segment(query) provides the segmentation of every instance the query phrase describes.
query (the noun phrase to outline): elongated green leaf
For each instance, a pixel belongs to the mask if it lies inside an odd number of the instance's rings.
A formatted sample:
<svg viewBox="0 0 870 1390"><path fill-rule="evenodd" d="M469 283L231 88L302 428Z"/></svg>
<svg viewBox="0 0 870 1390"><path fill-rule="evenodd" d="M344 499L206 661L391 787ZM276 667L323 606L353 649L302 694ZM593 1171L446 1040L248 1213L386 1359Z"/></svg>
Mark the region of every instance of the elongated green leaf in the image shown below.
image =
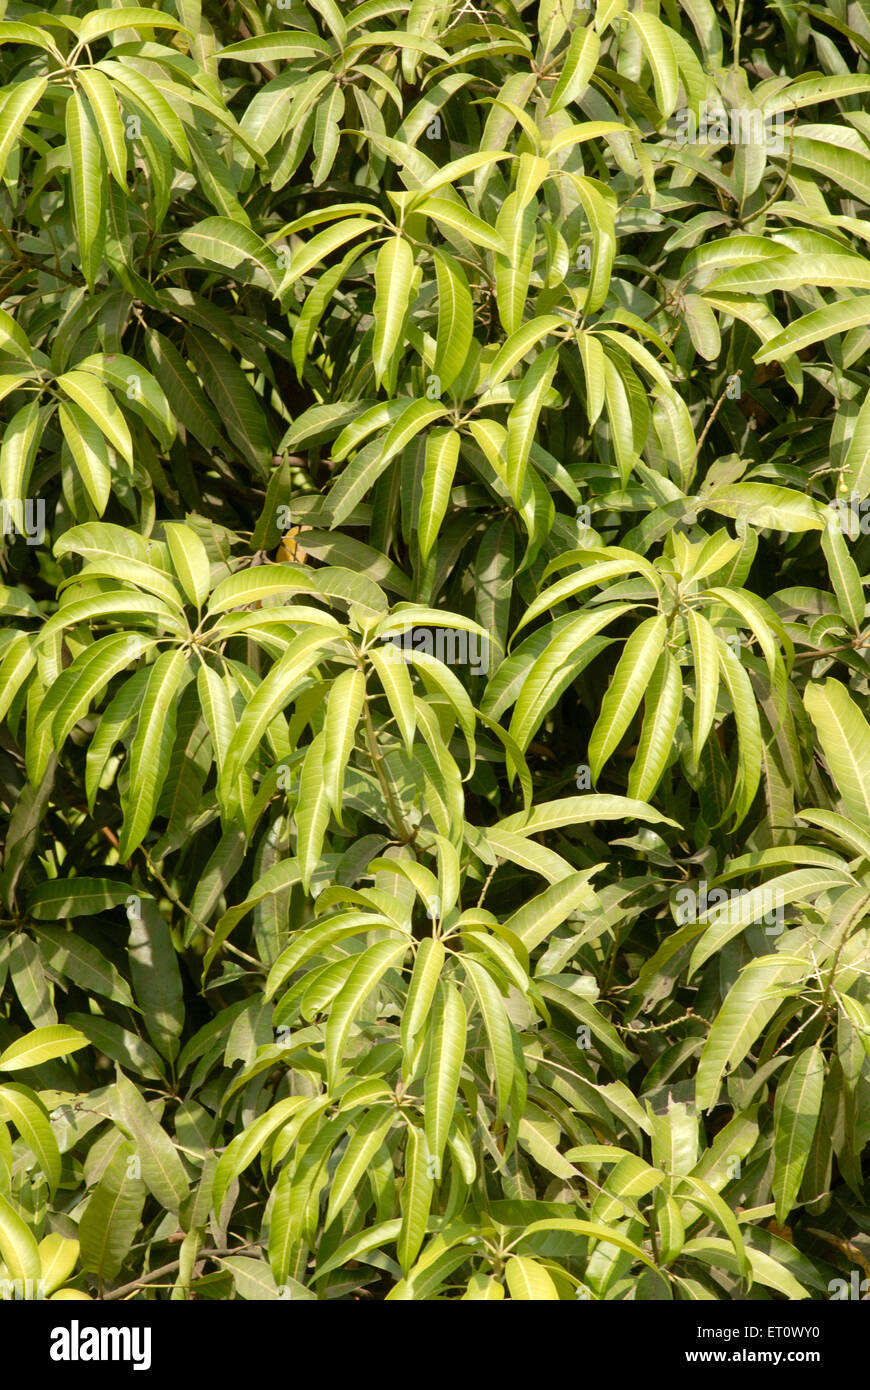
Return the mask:
<svg viewBox="0 0 870 1390"><path fill-rule="evenodd" d="M146 1185L158 1202L168 1210L176 1212L188 1193L189 1183L176 1148L133 1082L120 1074L114 1088L118 1122L132 1137L141 1166L141 1175Z"/></svg>
<svg viewBox="0 0 870 1390"><path fill-rule="evenodd" d="M326 719L322 774L326 798L340 824L342 823L342 794L344 771L354 744L365 697L365 677L360 669L345 671L331 687Z"/></svg>
<svg viewBox="0 0 870 1390"><path fill-rule="evenodd" d="M159 1052L172 1062L177 1055L185 1016L181 975L169 927L153 899L142 897L131 906L130 931L127 948L132 986L138 1003L143 1012L148 1033Z"/></svg>
<svg viewBox="0 0 870 1390"><path fill-rule="evenodd" d="M436 542L438 534L447 511L460 448L460 434L454 429L439 429L431 431L427 439L418 537L422 559L426 560Z"/></svg>
<svg viewBox="0 0 870 1390"><path fill-rule="evenodd" d="M403 1274L407 1275L419 1251L425 1237L434 1187L427 1139L416 1126L409 1126L405 1151L405 1173L401 1199L402 1211L402 1223L398 1238L398 1251L399 1261Z"/></svg>
<svg viewBox="0 0 870 1390"><path fill-rule="evenodd" d="M757 959L744 969L730 990L710 1030L698 1064L696 1079L696 1104L699 1110L712 1108L716 1101L723 1076L741 1062L780 1006L782 998L779 987L786 987L802 978L807 969L792 963L780 963L775 956L765 956Z"/></svg>
<svg viewBox="0 0 870 1390"><path fill-rule="evenodd" d="M146 1185L136 1174L134 1146L128 1142L116 1151L103 1175L89 1198L78 1227L82 1268L102 1279L114 1279L118 1274L133 1245L147 1194Z"/></svg>
<svg viewBox="0 0 870 1390"><path fill-rule="evenodd" d="M9 157L29 116L44 94L48 83L47 76L36 76L17 83L0 110L0 178L5 172Z"/></svg>
<svg viewBox="0 0 870 1390"><path fill-rule="evenodd" d="M126 195L127 191L127 144L116 97L105 74L95 69L83 69L78 71L78 81L87 99L97 127L109 170ZM97 17L93 13L85 23Z"/></svg>
<svg viewBox="0 0 870 1390"><path fill-rule="evenodd" d="M164 530L173 565L188 599L201 609L208 595L210 586L210 564L204 544L192 528L180 523L164 524Z"/></svg>
<svg viewBox="0 0 870 1390"><path fill-rule="evenodd" d="M134 1007L134 1001L129 985L114 965L94 946L76 932L50 927L39 927L34 929L41 955L51 969L89 993L100 994L125 1006Z"/></svg>
<svg viewBox="0 0 870 1390"><path fill-rule="evenodd" d="M27 1225L7 1197L0 1193L0 1254L12 1278L23 1282L31 1279L35 1285L41 1276L41 1266L37 1243Z"/></svg>
<svg viewBox="0 0 870 1390"><path fill-rule="evenodd" d="M695 677L695 699L692 736L692 753L696 765L714 723L720 679L719 670L719 657L715 634L708 621L694 609L687 609L686 622L690 639Z"/></svg>
<svg viewBox="0 0 870 1390"><path fill-rule="evenodd" d="M559 1301L559 1296L557 1288L548 1272L538 1261L526 1256L511 1255L505 1266L505 1277L511 1299L525 1301Z"/></svg>
<svg viewBox="0 0 870 1390"><path fill-rule="evenodd" d="M870 727L846 688L838 681L830 678L822 683L808 685L804 695L805 706L817 730L824 754L844 807L860 828L870 829Z"/></svg>
<svg viewBox="0 0 870 1390"><path fill-rule="evenodd" d="M0 1086L0 1107L14 1124L34 1155L41 1170L47 1179L50 1196L54 1194L61 1177L61 1157L47 1111L36 1093L27 1087L13 1083Z"/></svg>
<svg viewBox="0 0 870 1390"><path fill-rule="evenodd" d="M330 1192L329 1202L324 1227L328 1228L350 1201L370 1162L378 1151L395 1123L395 1113L387 1106L373 1106L359 1122L335 1172Z"/></svg>
<svg viewBox="0 0 870 1390"><path fill-rule="evenodd" d="M251 260L260 268L276 294L278 286L278 264L276 255L252 229L230 218L215 216L206 219L179 235L179 239L186 248L205 259L234 270L245 260Z"/></svg>
<svg viewBox="0 0 870 1390"><path fill-rule="evenodd" d="M251 756L274 718L288 703L297 685L302 683L316 663L316 654L330 642L330 634L320 629L315 629L300 634L291 641L282 657L277 661L250 700L238 725L226 757L224 782L231 787L235 777Z"/></svg>
<svg viewBox="0 0 870 1390"><path fill-rule="evenodd" d="M344 1049L358 1012L364 1001L380 981L387 970L397 965L408 949L408 942L393 939L380 942L370 947L359 956L347 980L332 1005L326 1028L326 1058L330 1089L334 1089L342 1066Z"/></svg>
<svg viewBox="0 0 870 1390"><path fill-rule="evenodd" d="M104 166L102 146L97 125L89 110L77 91L68 99L66 110L66 134L70 157L72 199L77 239L83 272L92 292L101 260L105 230Z"/></svg>
<svg viewBox="0 0 870 1390"><path fill-rule="evenodd" d="M404 323L409 308L414 267L414 252L407 240L398 235L384 243L378 254L375 270L375 286L376 294L374 308L375 327L372 355L376 383L380 386L387 377L399 349Z"/></svg>
<svg viewBox="0 0 870 1390"><path fill-rule="evenodd" d="M230 1184L259 1154L270 1137L290 1119L306 1102L306 1096L293 1096L284 1099L269 1109L242 1133L236 1135L220 1157L215 1172L211 1196L214 1211L220 1211Z"/></svg>
<svg viewBox="0 0 870 1390"><path fill-rule="evenodd" d="M39 436L40 408L37 400L32 400L13 415L4 432L0 456L0 490L5 501L13 503L12 516L15 521L14 503L23 507L28 494L30 477Z"/></svg>
<svg viewBox="0 0 870 1390"><path fill-rule="evenodd" d="M18 1039L7 1047L0 1056L0 1070L9 1072L36 1067L54 1058L68 1055L87 1045L87 1040L77 1029L59 1024L39 1028Z"/></svg>
<svg viewBox="0 0 870 1390"><path fill-rule="evenodd" d="M572 34L560 75L549 102L548 112L549 116L580 99L588 85L589 80L597 65L601 46L599 37L591 27L578 26Z"/></svg>
<svg viewBox="0 0 870 1390"><path fill-rule="evenodd" d="M799 1054L790 1067L788 1076L781 1079L776 1091L774 1118L775 1135L774 1146L775 1164L773 1182L777 1221L784 1223L797 1198L810 1150L821 1107L825 1073L824 1056L817 1045Z"/></svg>
<svg viewBox="0 0 870 1390"><path fill-rule="evenodd" d="M164 653L154 662L144 694L135 737L131 743L129 789L124 806L124 817L119 852L121 859L127 859L144 838L155 814L158 798L168 771L175 733L176 717L176 696L185 666L184 652L178 650Z"/></svg>
<svg viewBox="0 0 870 1390"><path fill-rule="evenodd" d="M122 412L108 390L89 372L73 370L58 378L57 385L95 424L113 447L132 465L133 461L132 442L128 426Z"/></svg>
<svg viewBox="0 0 870 1390"><path fill-rule="evenodd" d="M754 360L760 364L776 360L783 361L804 349L821 340L856 327L861 327L870 322L870 295L858 295L811 312L796 320L780 333L768 341L754 356Z"/></svg>
<svg viewBox="0 0 870 1390"><path fill-rule="evenodd" d="M452 385L465 363L473 337L473 303L465 274L460 263L440 248L434 255L438 295L438 316L435 363L433 369L443 392Z"/></svg>
<svg viewBox="0 0 870 1390"><path fill-rule="evenodd" d="M628 790L630 797L648 801L656 789L671 756L682 702L682 686L678 665L666 649L661 654L652 673L645 696L645 709L643 726L636 756L629 777Z"/></svg>
<svg viewBox="0 0 870 1390"><path fill-rule="evenodd" d="M497 1100L496 1121L502 1118L509 1103L514 1083L515 1060L511 1025L501 993L485 968L466 956L463 961L463 969L473 988L486 1030L495 1082Z"/></svg>
<svg viewBox="0 0 870 1390"><path fill-rule="evenodd" d="M455 985L442 979L431 1020L430 1047L424 1089L424 1110L425 1132L430 1154L440 1164L452 1123L454 1107L465 1055L467 1014L462 999Z"/></svg>
<svg viewBox="0 0 870 1390"><path fill-rule="evenodd" d="M92 418L88 416L82 408L72 402L62 402L59 408L58 415L63 432L79 474L98 515L102 516L108 503L111 489L111 463L105 436Z"/></svg>
<svg viewBox="0 0 870 1390"><path fill-rule="evenodd" d="M299 797L296 814L297 832L297 851L302 884L307 889L321 856L324 836L329 822L331 802L325 771L326 732L313 739L305 756L300 774Z"/></svg>
<svg viewBox="0 0 870 1390"><path fill-rule="evenodd" d="M400 649L386 642L383 647L372 647L367 654L379 677L391 711L406 747L409 752L413 746L416 726L413 689L407 667Z"/></svg>
<svg viewBox="0 0 870 1390"><path fill-rule="evenodd" d="M602 766L621 741L634 716L659 660L665 638L667 622L664 615L660 614L641 623L627 641L601 706L601 711L589 742L589 759L593 782L597 781Z"/></svg>

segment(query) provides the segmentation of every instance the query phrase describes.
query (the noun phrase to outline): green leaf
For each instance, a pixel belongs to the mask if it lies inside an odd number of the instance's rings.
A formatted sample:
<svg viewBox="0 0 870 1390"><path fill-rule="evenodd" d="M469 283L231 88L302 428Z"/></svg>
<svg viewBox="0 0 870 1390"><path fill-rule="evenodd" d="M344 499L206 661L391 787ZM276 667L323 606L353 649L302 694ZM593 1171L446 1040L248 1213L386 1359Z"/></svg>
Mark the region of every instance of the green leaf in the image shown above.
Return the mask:
<svg viewBox="0 0 870 1390"><path fill-rule="evenodd" d="M829 525L822 534L822 547L828 566L829 573L841 613L854 632L859 633L863 626L866 603L860 573L848 551L844 537L836 525Z"/></svg>
<svg viewBox="0 0 870 1390"><path fill-rule="evenodd" d="M75 228L82 268L89 287L93 293L102 255L106 224L103 151L98 126L78 92L74 91L66 103L66 135L70 158L72 200Z"/></svg>
<svg viewBox="0 0 870 1390"><path fill-rule="evenodd" d="M578 26L572 34L559 77L551 96L548 108L548 116L570 105L576 103L583 94L598 63L601 45L599 37L591 27Z"/></svg>
<svg viewBox="0 0 870 1390"><path fill-rule="evenodd" d="M741 1062L781 1005L780 987L787 988L806 974L806 968L788 962L782 963L774 956L759 957L743 970L729 992L711 1027L697 1067L695 1097L697 1110L709 1110L715 1105L723 1076Z"/></svg>
<svg viewBox="0 0 870 1390"><path fill-rule="evenodd" d="M152 1109L142 1096L138 1087L120 1073L114 1087L117 1121L120 1127L129 1133L135 1144L144 1183L155 1198L166 1210L176 1212L188 1194L189 1184L184 1168L175 1146L156 1118Z"/></svg>
<svg viewBox="0 0 870 1390"><path fill-rule="evenodd" d="M154 376L164 393L173 416L206 448L213 449L220 447L219 419L202 390L193 371L188 367L184 359L170 341L158 332L150 330L145 337L145 346Z"/></svg>
<svg viewBox="0 0 870 1390"><path fill-rule="evenodd" d="M736 825L741 823L752 805L760 782L762 743L760 720L751 682L736 653L718 637L720 672L729 693L738 735L737 780L728 809L733 810Z"/></svg>
<svg viewBox="0 0 870 1390"><path fill-rule="evenodd" d="M458 233L472 243L493 251L505 253L505 245L503 237L483 220L468 210L462 202L434 196L426 198L414 210L432 219L435 223Z"/></svg>
<svg viewBox="0 0 870 1390"><path fill-rule="evenodd" d="M271 433L261 400L252 387L247 376L231 354L213 338L195 328L187 328L187 338L191 356L204 385L214 403L232 441L261 478L267 478L272 455Z"/></svg>
<svg viewBox="0 0 870 1390"><path fill-rule="evenodd" d="M184 165L190 167L190 152L181 121L169 101L150 79L126 62L105 60L95 65L96 69L105 74L126 104L131 104L147 118L155 122L161 135L167 139ZM189 100L194 99L194 93L187 88L184 96Z"/></svg>
<svg viewBox="0 0 870 1390"><path fill-rule="evenodd" d="M115 7L110 12L98 11L92 12L84 18L78 36L80 44L85 45L120 28L144 28L148 30L154 27L165 28L182 31L187 34L192 33L186 26L158 9L139 7Z"/></svg>
<svg viewBox="0 0 870 1390"><path fill-rule="evenodd" d="M0 1107L12 1121L31 1150L48 1182L49 1194L53 1196L61 1178L61 1157L55 1137L52 1131L48 1112L37 1094L25 1086L14 1084L0 1085Z"/></svg>
<svg viewBox="0 0 870 1390"><path fill-rule="evenodd" d="M110 455L105 437L93 420L78 406L71 402L62 402L59 407L58 415L63 433L82 481L98 515L103 515L109 500L112 480Z"/></svg>
<svg viewBox="0 0 870 1390"><path fill-rule="evenodd" d="M262 1150L270 1137L288 1121L306 1102L306 1096L291 1096L280 1101L260 1116L242 1132L236 1135L221 1155L215 1171L211 1197L213 1211L221 1212L226 1194L232 1182L254 1159Z"/></svg>
<svg viewBox="0 0 870 1390"><path fill-rule="evenodd" d="M627 11L625 17L636 31L653 76L657 106L665 118L671 116L677 104L678 88L678 69L669 29L652 13Z"/></svg>
<svg viewBox="0 0 870 1390"><path fill-rule="evenodd" d="M507 420L506 483L516 506L521 504L527 464L540 414L558 364L556 347L546 350L537 357L521 383L517 398Z"/></svg>
<svg viewBox="0 0 870 1390"><path fill-rule="evenodd" d="M529 812L516 813L499 821L494 828L497 832L514 831L526 836L572 824L584 824L599 820L638 819L653 824L657 823L678 824L642 802L619 796L588 795L556 799L538 806Z"/></svg>
<svg viewBox="0 0 870 1390"><path fill-rule="evenodd" d="M281 658L275 663L250 700L238 724L226 756L223 784L231 788L236 777L251 757L270 724L291 699L297 686L302 684L315 667L320 652L332 639L332 634L317 628L300 634L291 641Z"/></svg>
<svg viewBox="0 0 870 1390"><path fill-rule="evenodd" d="M145 1183L135 1175L135 1153L133 1145L127 1141L117 1150L89 1198L78 1225L82 1268L102 1280L110 1280L117 1277L134 1243L147 1193Z"/></svg>
<svg viewBox="0 0 870 1390"><path fill-rule="evenodd" d="M692 754L694 762L698 765L702 750L710 734L715 717L720 680L719 669L719 655L715 634L709 622L696 610L688 608L685 616L690 640L695 677L695 696L692 738Z"/></svg>
<svg viewBox="0 0 870 1390"><path fill-rule="evenodd" d="M394 939L381 941L363 951L356 961L345 983L333 1002L327 1023L325 1050L329 1090L335 1090L343 1064L343 1053L358 1012L365 1000L378 984L387 970L396 966L409 948L406 939L398 942Z"/></svg>
<svg viewBox="0 0 870 1390"><path fill-rule="evenodd" d="M124 817L119 849L119 857L125 861L142 842L153 820L159 796L169 768L175 734L176 718L176 696L185 668L185 653L180 650L164 652L153 664L144 694L135 736L130 747L129 788L124 801Z"/></svg>
<svg viewBox="0 0 870 1390"><path fill-rule="evenodd" d="M504 923L505 930L518 938L529 952L541 943L557 927L567 920L578 910L593 908L596 900L589 881L595 870L589 869L574 872L549 887L511 915Z"/></svg>
<svg viewBox="0 0 870 1390"><path fill-rule="evenodd" d="M238 41L220 49L216 56L220 60L231 58L253 63L268 63L283 59L295 59L305 54L329 53L329 44L317 34L306 31L285 30L277 33L268 33Z"/></svg>
<svg viewBox="0 0 870 1390"><path fill-rule="evenodd" d="M774 1115L774 1160L773 1191L776 1204L776 1220L783 1225L798 1196L821 1108L825 1076L825 1064L821 1048L817 1045L798 1054L776 1089Z"/></svg>
<svg viewBox="0 0 870 1390"><path fill-rule="evenodd" d="M125 1006L136 1007L129 985L117 969L99 950L76 932L52 927L36 927L34 933L40 948L40 955L49 968L91 994L99 994Z"/></svg>
<svg viewBox="0 0 870 1390"><path fill-rule="evenodd" d="M128 191L127 178L127 143L124 129L120 116L117 99L106 76L95 68L90 70L82 68L77 71L78 81L88 101L98 132L109 170L126 195ZM85 25L97 16L93 14L85 21Z"/></svg>
<svg viewBox="0 0 870 1390"><path fill-rule="evenodd" d="M211 565L204 544L192 528L181 523L164 523L164 530L173 566L188 599L201 610L209 593Z"/></svg>
<svg viewBox="0 0 870 1390"><path fill-rule="evenodd" d="M399 649L386 642L383 647L371 647L366 656L376 671L388 701L389 707L404 742L406 749L410 753L414 743L416 724L413 689L407 666Z"/></svg>
<svg viewBox="0 0 870 1390"><path fill-rule="evenodd" d="M273 291L277 295L279 278L277 256L251 228L227 217L215 216L203 220L178 236L181 243L198 256L230 269L235 269L245 260L251 260L261 269Z"/></svg>
<svg viewBox="0 0 870 1390"><path fill-rule="evenodd" d="M6 311L0 309L0 350L14 356L19 356L29 360L33 350L25 332Z"/></svg>
<svg viewBox="0 0 870 1390"><path fill-rule="evenodd" d="M154 901L146 897L141 897L130 906L130 930L127 948L131 981L136 1000L143 1013L149 1035L160 1053L172 1062L177 1056L185 1019L182 983L176 952L169 927Z"/></svg>
<svg viewBox="0 0 870 1390"><path fill-rule="evenodd" d="M664 650L654 668L644 698L645 706L644 721L636 755L629 777L628 790L630 797L647 801L654 793L671 757L682 703L682 684L678 665L668 651Z"/></svg>
<svg viewBox="0 0 870 1390"><path fill-rule="evenodd" d="M662 613L641 623L627 640L611 682L601 704L601 711L589 741L589 757L592 780L597 782L602 766L621 742L639 706L661 655L668 622Z"/></svg>
<svg viewBox="0 0 870 1390"><path fill-rule="evenodd" d="M354 744L365 697L365 677L360 669L344 671L331 687L324 730L325 738L323 753L322 775L326 798L338 821L342 825L342 797L344 774Z"/></svg>
<svg viewBox="0 0 870 1390"><path fill-rule="evenodd" d="M433 254L436 273L438 300L438 312L436 350L433 372L439 380L442 392L448 390L455 381L466 361L473 338L473 305L467 279L460 263L440 247Z"/></svg>
<svg viewBox="0 0 870 1390"><path fill-rule="evenodd" d="M37 1243L27 1225L7 1198L0 1192L0 1253L12 1279L23 1282L29 1280L35 1284L41 1278L42 1270Z"/></svg>
<svg viewBox="0 0 870 1390"><path fill-rule="evenodd" d="M425 1137L415 1125L409 1125L405 1150L404 1180L401 1197L402 1218L397 1247L399 1262L403 1274L407 1276L416 1258L425 1237L432 1199L434 1183L431 1173L429 1148Z"/></svg>
<svg viewBox="0 0 870 1390"><path fill-rule="evenodd" d="M431 431L427 438L418 534L421 556L425 562L436 543L439 531L447 511L460 448L460 434L455 429L445 428Z"/></svg>
<svg viewBox="0 0 870 1390"><path fill-rule="evenodd" d="M300 775L299 794L296 813L297 833L297 851L302 885L307 892L313 874L320 860L325 832L329 824L331 803L325 770L326 732L313 738L305 755Z"/></svg>
<svg viewBox="0 0 870 1390"><path fill-rule="evenodd" d="M754 354L754 361L760 365L774 360L783 361L817 342L856 327L862 327L870 322L870 295L859 295L854 297L843 299L822 309L815 310L796 320L780 333L771 339Z"/></svg>
<svg viewBox="0 0 870 1390"><path fill-rule="evenodd" d="M112 446L132 465L133 461L133 447L128 425L113 397L91 372L74 370L57 378L57 385L94 423Z"/></svg>
<svg viewBox="0 0 870 1390"><path fill-rule="evenodd" d="M428 1017L441 975L445 959L445 948L439 939L427 935L419 943L401 1021L401 1038L405 1061L405 1072L409 1072L412 1060L415 1040Z"/></svg>
<svg viewBox="0 0 870 1390"><path fill-rule="evenodd" d="M486 969L466 955L462 963L465 974L472 986L485 1026L495 1083L497 1100L496 1121L502 1119L509 1103L514 1084L514 1072L515 1064L512 1028L501 993Z"/></svg>
<svg viewBox="0 0 870 1390"><path fill-rule="evenodd" d="M374 312L375 326L372 356L376 383L379 387L388 377L400 345L404 324L410 305L414 267L414 252L407 240L398 235L385 242L378 254L375 269L375 297Z"/></svg>
<svg viewBox="0 0 870 1390"><path fill-rule="evenodd" d="M584 613L562 626L554 638L535 659L522 681L510 726L510 733L524 751L544 716L557 700L570 680L582 671L607 643L596 641L597 634L616 619L633 610L632 604L614 605Z"/></svg>
<svg viewBox="0 0 870 1390"><path fill-rule="evenodd" d="M30 115L46 91L49 79L45 76L36 76L17 82L0 109L0 178L5 174L9 156L19 140L22 130Z"/></svg>
<svg viewBox="0 0 870 1390"><path fill-rule="evenodd" d="M712 1186L693 1174L681 1175L678 1185L690 1187L698 1196L698 1204L714 1218L726 1233L732 1245L740 1272L750 1288L753 1277L752 1252L746 1246L737 1220L728 1203L722 1199Z"/></svg>
<svg viewBox="0 0 870 1390"><path fill-rule="evenodd" d="M42 1268L42 1277L45 1295L49 1296L69 1278L79 1260L80 1245L78 1240L51 1233L40 1241L38 1249Z"/></svg>
<svg viewBox="0 0 870 1390"><path fill-rule="evenodd" d="M54 1058L68 1055L88 1045L88 1040L77 1029L61 1024L39 1028L19 1038L8 1046L0 1055L0 1071L10 1072L37 1067Z"/></svg>
<svg viewBox="0 0 870 1390"><path fill-rule="evenodd" d="M396 1121L395 1113L389 1106L375 1106L368 1110L354 1128L349 1142L335 1172L330 1190L329 1203L323 1228L328 1228L350 1201L363 1178L370 1163L380 1148Z"/></svg>
<svg viewBox="0 0 870 1390"><path fill-rule="evenodd" d="M507 334L513 334L520 328L526 304L535 252L536 229L538 205L535 197L522 201L520 191L516 190L505 199L496 218L495 229L501 240L501 245L492 248L502 253L496 256L495 266L496 299L501 324Z"/></svg>
<svg viewBox="0 0 870 1390"><path fill-rule="evenodd" d="M441 979L430 1026L430 1041L424 1088L424 1112L425 1132L430 1154L440 1164L453 1122L453 1114L466 1048L466 1010L458 990L449 980Z"/></svg>
<svg viewBox="0 0 870 1390"><path fill-rule="evenodd" d="M703 495L703 505L721 515L744 518L755 525L766 526L789 532L801 532L824 529L828 520L821 506L812 499L791 489L758 483L739 483L716 489Z"/></svg>
<svg viewBox="0 0 870 1390"><path fill-rule="evenodd" d="M543 1265L530 1257L511 1255L505 1266L505 1276L511 1300L534 1301L559 1301L559 1294L555 1284Z"/></svg>
<svg viewBox="0 0 870 1390"><path fill-rule="evenodd" d="M32 467L39 440L39 429L41 414L38 401L34 399L24 406L13 415L4 432L2 446L0 450L0 490L5 501L24 505L28 494Z"/></svg>
<svg viewBox="0 0 870 1390"><path fill-rule="evenodd" d="M804 703L818 733L824 755L845 810L863 828L870 829L870 726L846 688L837 680L830 678L821 683L808 685L804 694Z"/></svg>

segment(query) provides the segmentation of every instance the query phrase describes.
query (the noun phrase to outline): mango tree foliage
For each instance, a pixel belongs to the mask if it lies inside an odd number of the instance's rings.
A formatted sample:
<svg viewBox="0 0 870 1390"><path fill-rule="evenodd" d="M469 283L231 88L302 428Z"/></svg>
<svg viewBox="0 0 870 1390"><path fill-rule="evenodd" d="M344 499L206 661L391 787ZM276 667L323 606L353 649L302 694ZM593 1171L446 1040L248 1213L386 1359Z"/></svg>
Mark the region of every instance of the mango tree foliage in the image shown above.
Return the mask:
<svg viewBox="0 0 870 1390"><path fill-rule="evenodd" d="M412 0L55 5L0 0L0 988L0 1288L51 1299L625 1300L820 1299L868 1255L864 1152L870 1132L870 740L865 582L870 568L870 36L866 8L665 0Z"/></svg>

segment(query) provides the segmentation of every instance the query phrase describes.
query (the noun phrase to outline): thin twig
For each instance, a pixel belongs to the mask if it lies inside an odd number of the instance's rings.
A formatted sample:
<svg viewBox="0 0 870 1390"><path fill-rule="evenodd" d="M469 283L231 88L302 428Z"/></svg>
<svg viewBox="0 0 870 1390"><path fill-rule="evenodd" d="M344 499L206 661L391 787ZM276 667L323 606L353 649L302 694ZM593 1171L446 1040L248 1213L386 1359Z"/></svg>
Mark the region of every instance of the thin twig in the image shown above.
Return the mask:
<svg viewBox="0 0 870 1390"><path fill-rule="evenodd" d="M815 649L795 655L794 661L807 660L817 660L836 653L848 650L857 651L868 645L868 639L862 637L861 642L854 638L851 642L825 649Z"/></svg>
<svg viewBox="0 0 870 1390"><path fill-rule="evenodd" d="M146 860L150 871L160 884L171 901L201 930L213 940L215 932L199 919L192 912L171 887L168 882L155 865L144 845L140 845L139 848ZM267 973L261 962L233 945L228 941L224 941L221 946L250 964L262 973Z"/></svg>
<svg viewBox="0 0 870 1390"><path fill-rule="evenodd" d="M165 1275L179 1268L181 1261L178 1259L156 1269L136 1280L110 1291L103 1296L103 1301L117 1300L148 1284L152 1283L160 1279ZM201 1250L197 1256L197 1263L208 1258L219 1258L239 1253L243 1251L258 1248L250 1242L233 1248Z"/></svg>
<svg viewBox="0 0 870 1390"><path fill-rule="evenodd" d="M694 453L690 462L689 469L693 468L697 460L704 442L727 395L733 380L740 377L743 369L741 368L734 373L730 375L725 388L716 402L708 420L700 436Z"/></svg>

